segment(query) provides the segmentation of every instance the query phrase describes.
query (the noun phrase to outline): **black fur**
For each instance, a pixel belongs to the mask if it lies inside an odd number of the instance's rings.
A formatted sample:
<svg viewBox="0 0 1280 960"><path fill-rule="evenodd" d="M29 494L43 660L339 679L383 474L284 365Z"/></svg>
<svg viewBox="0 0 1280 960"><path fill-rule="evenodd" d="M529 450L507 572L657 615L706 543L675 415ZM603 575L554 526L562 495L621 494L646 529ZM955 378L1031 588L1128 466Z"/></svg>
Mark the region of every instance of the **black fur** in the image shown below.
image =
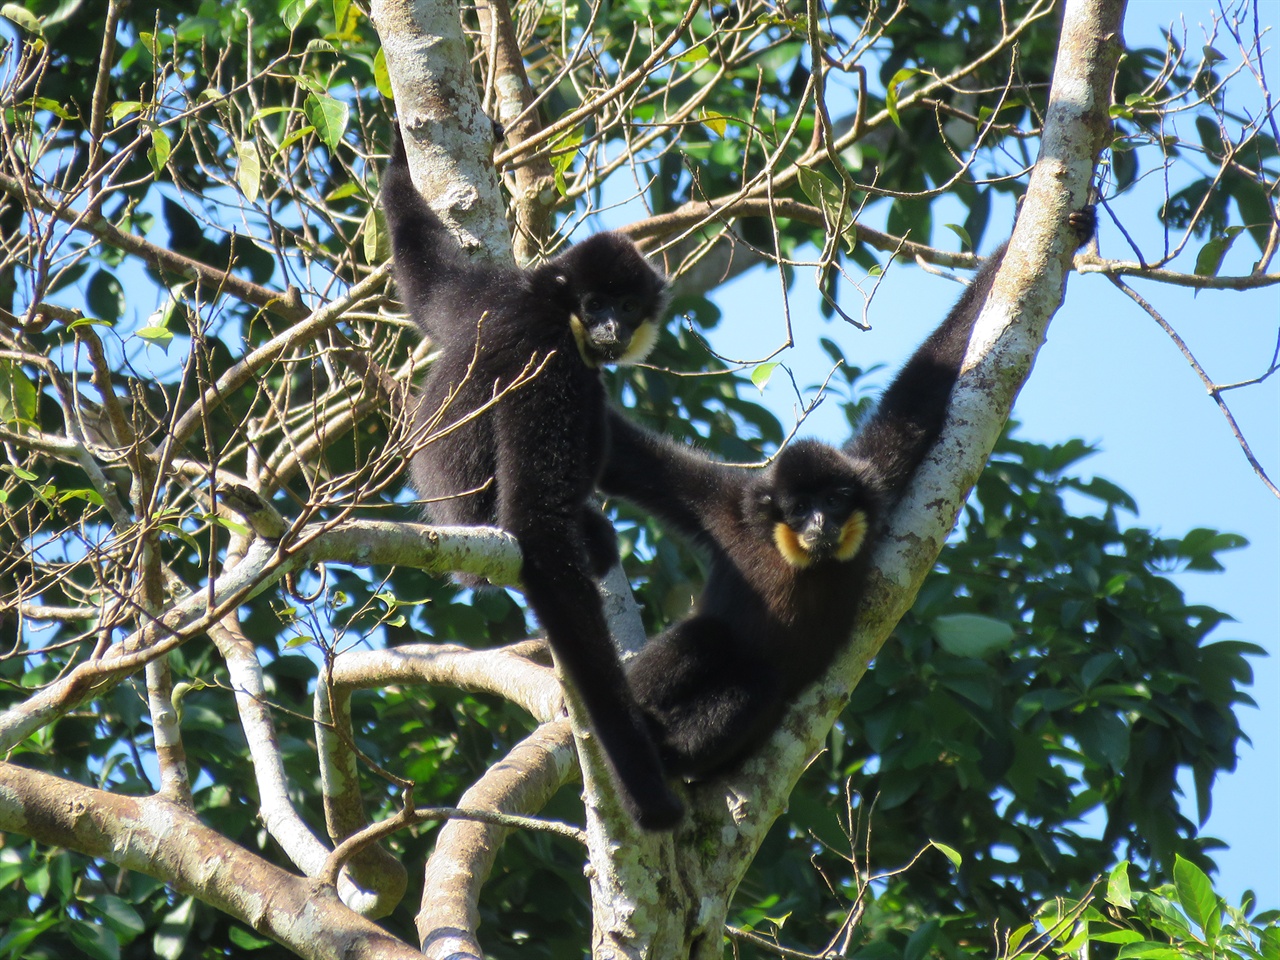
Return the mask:
<svg viewBox="0 0 1280 960"><path fill-rule="evenodd" d="M611 233L595 235L531 271L470 262L413 185L398 135L382 185L382 201L390 233L398 287L407 311L440 351L417 402L414 437L431 440L412 455L412 482L437 524L498 525L515 535L523 552L522 581L526 598L578 692L611 765L625 805L642 827L663 830L679 821L683 807L666 782L653 742L630 692L610 638L594 579L616 560L616 542L610 524L588 504L606 449L605 397L597 366L629 359L647 341L663 307L664 281L627 238Z"/></svg>
<svg viewBox="0 0 1280 960"><path fill-rule="evenodd" d="M926 339L887 388L876 410L842 451L811 440L791 444L764 470L727 466L643 430L611 411L611 452L599 485L604 492L631 500L693 540L709 557L709 576L694 613L651 640L628 666L628 676L670 772L693 780L731 768L769 736L796 695L825 670L851 634L872 548L889 512L943 427L949 400L976 320L1005 250L1002 246L983 266L943 323Z"/></svg>

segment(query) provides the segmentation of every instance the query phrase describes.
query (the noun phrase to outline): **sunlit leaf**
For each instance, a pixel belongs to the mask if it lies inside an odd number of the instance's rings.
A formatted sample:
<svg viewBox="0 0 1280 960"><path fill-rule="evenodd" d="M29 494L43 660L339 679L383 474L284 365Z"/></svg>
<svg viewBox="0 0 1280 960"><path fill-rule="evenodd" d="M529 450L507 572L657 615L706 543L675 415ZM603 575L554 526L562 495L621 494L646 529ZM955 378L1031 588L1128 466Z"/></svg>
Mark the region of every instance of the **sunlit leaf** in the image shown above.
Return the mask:
<svg viewBox="0 0 1280 960"><path fill-rule="evenodd" d="M29 108L33 111L47 111L64 120L73 118L75 114L66 106L50 98L37 96L23 102L20 106Z"/></svg>
<svg viewBox="0 0 1280 960"><path fill-rule="evenodd" d="M1132 906L1131 891L1128 873L1129 862L1125 860L1113 867L1108 878L1106 897L1107 902L1115 906L1128 909Z"/></svg>
<svg viewBox="0 0 1280 960"><path fill-rule="evenodd" d="M901 124L898 112L899 90L902 85L920 72L916 68L905 67L897 71L890 80L886 90L886 109L893 123L901 129Z"/></svg>
<svg viewBox="0 0 1280 960"><path fill-rule="evenodd" d="M1201 869L1178 854L1174 866L1174 880L1179 902L1189 918L1208 936L1212 936L1219 916L1220 903L1213 891L1211 882Z"/></svg>
<svg viewBox="0 0 1280 960"><path fill-rule="evenodd" d="M42 28L40 20L23 6L16 3L7 3L0 7L0 15L8 19L27 32L38 35L42 35Z"/></svg>
<svg viewBox="0 0 1280 960"><path fill-rule="evenodd" d="M385 58L383 49L379 48L374 57L374 76L376 88L382 96L389 100L394 101L394 97Z"/></svg>
<svg viewBox="0 0 1280 960"><path fill-rule="evenodd" d="M376 204L371 206L361 225L361 233L364 256L367 263L374 264L379 264L385 261L389 255L389 241L384 216L380 207Z"/></svg>
<svg viewBox="0 0 1280 960"><path fill-rule="evenodd" d="M158 177L166 165L171 152L171 142L163 128L157 125L151 128L152 147L148 150L148 159L155 173Z"/></svg>
<svg viewBox="0 0 1280 960"><path fill-rule="evenodd" d="M13 424L20 423L34 424L36 415L37 403L37 391L35 386L22 370L19 364L8 358L0 358L0 422Z"/></svg>
<svg viewBox="0 0 1280 960"><path fill-rule="evenodd" d="M173 338L173 334L166 327L160 326L147 326L137 330L137 336L151 343L166 349Z"/></svg>
<svg viewBox="0 0 1280 960"><path fill-rule="evenodd" d="M238 925L232 925L228 931L228 938L233 945L243 950L255 950L272 945L272 941L257 937L244 928Z"/></svg>
<svg viewBox="0 0 1280 960"><path fill-rule="evenodd" d="M328 94L308 94L304 106L304 111L322 141L332 150L342 138L347 128L349 115L349 104L326 95Z"/></svg>
<svg viewBox="0 0 1280 960"><path fill-rule="evenodd" d="M958 236L962 244L962 249L969 250L973 249L972 241L968 232L963 226L957 224L947 223L943 225Z"/></svg>
<svg viewBox="0 0 1280 960"><path fill-rule="evenodd" d="M71 500L76 499L84 500L96 506L104 506L104 500L99 492L91 488L80 488L82 489L62 490L57 498L59 503L65 503Z"/></svg>
<svg viewBox="0 0 1280 960"><path fill-rule="evenodd" d="M280 8L280 15L281 19L290 31L296 30L303 18L314 4L316 0L286 0Z"/></svg>
<svg viewBox="0 0 1280 960"><path fill-rule="evenodd" d="M752 382L759 391L763 392L779 364L775 362L770 362L757 365L752 371L750 376Z"/></svg>
<svg viewBox="0 0 1280 960"><path fill-rule="evenodd" d="M163 960L178 960L186 947L195 917L195 902L193 898L187 897L176 908L165 914L158 929L153 936L152 947L154 954Z"/></svg>
<svg viewBox="0 0 1280 960"><path fill-rule="evenodd" d="M251 203L255 202L259 195L261 172L261 165L255 141L250 140L240 141L237 147L237 164L236 179L247 201Z"/></svg>
<svg viewBox="0 0 1280 960"><path fill-rule="evenodd" d="M701 118L702 122L709 128L718 135L723 137L726 133L728 121L732 118L720 114L704 113Z"/></svg>
<svg viewBox="0 0 1280 960"><path fill-rule="evenodd" d="M114 123L118 124L121 120L130 115L136 113L140 113L145 109L146 104L136 101L117 101L108 107L108 115Z"/></svg>
<svg viewBox="0 0 1280 960"><path fill-rule="evenodd" d="M955 868L959 869L963 862L963 858L954 848L936 841L930 840L930 845L944 855L952 863Z"/></svg>

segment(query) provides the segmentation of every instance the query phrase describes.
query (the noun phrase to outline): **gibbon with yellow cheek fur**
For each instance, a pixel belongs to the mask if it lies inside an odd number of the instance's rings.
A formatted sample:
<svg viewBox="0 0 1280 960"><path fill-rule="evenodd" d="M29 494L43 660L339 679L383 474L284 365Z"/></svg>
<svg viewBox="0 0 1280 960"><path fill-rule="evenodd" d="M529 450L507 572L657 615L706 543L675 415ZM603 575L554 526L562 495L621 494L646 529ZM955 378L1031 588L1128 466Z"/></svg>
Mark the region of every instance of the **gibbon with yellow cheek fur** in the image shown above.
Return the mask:
<svg viewBox="0 0 1280 960"><path fill-rule="evenodd" d="M587 710L591 728L604 749L626 810L645 829L668 829L680 819L683 807L664 777L654 743L630 691L610 637L594 580L617 560L614 529L589 502L606 451L607 427L600 365L641 360L653 344L665 302L665 281L628 238L612 233L596 234L532 270L471 262L414 187L398 130L381 189L400 295L409 314L440 353L417 400L414 436L429 439L411 458L412 483L436 524L497 525L514 534L523 553L521 579L526 597Z"/></svg>
<svg viewBox="0 0 1280 960"><path fill-rule="evenodd" d="M604 492L632 501L690 539L709 559L709 575L693 614L652 639L628 665L628 678L670 773L689 779L702 779L730 769L768 738L800 691L824 672L851 634L874 545L893 506L939 434L972 331L1006 248L988 258L954 308L899 372L855 437L842 450L813 441L792 442L764 470L728 466L639 428L614 410L610 414L611 450L599 485ZM1083 243L1093 229L1092 208L1072 216Z"/></svg>

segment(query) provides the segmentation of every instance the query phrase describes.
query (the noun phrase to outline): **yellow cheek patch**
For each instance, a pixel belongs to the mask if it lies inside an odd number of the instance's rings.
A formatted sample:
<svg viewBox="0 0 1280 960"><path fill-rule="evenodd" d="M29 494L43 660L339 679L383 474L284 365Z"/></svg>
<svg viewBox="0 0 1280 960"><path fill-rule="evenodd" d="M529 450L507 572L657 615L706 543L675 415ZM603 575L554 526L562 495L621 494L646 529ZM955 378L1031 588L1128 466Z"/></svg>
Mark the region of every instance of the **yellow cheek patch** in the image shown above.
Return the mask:
<svg viewBox="0 0 1280 960"><path fill-rule="evenodd" d="M839 544L835 554L836 558L841 561L847 561L853 558L860 550L866 537L868 526L868 518L866 512L859 510L855 510L843 526Z"/></svg>
<svg viewBox="0 0 1280 960"><path fill-rule="evenodd" d="M773 533L775 545L785 560L792 565L799 568L804 568L810 565L812 559L808 551L801 543L797 534L785 522L779 522L775 524Z"/></svg>
<svg viewBox="0 0 1280 960"><path fill-rule="evenodd" d="M571 330L579 353L584 363L590 368L594 368L598 365L590 358L587 348L587 333L586 328L579 316L571 313L569 320Z"/></svg>
<svg viewBox="0 0 1280 960"><path fill-rule="evenodd" d="M646 320L640 324L633 334L627 348L617 363L622 364L634 364L643 361L655 346L659 331L659 324L654 320Z"/></svg>

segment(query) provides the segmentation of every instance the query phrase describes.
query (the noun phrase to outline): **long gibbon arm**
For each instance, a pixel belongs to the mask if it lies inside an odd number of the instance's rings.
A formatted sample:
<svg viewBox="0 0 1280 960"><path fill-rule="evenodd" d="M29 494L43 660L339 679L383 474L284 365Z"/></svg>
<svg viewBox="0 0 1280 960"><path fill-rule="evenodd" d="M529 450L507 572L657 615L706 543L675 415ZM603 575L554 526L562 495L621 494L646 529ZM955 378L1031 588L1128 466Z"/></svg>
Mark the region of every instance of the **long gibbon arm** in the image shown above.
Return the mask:
<svg viewBox="0 0 1280 960"><path fill-rule="evenodd" d="M690 540L701 541L708 532L708 507L722 508L736 488L737 476L732 470L670 440L638 427L613 407L608 409L609 453L597 485L604 494L620 496L652 514Z"/></svg>

